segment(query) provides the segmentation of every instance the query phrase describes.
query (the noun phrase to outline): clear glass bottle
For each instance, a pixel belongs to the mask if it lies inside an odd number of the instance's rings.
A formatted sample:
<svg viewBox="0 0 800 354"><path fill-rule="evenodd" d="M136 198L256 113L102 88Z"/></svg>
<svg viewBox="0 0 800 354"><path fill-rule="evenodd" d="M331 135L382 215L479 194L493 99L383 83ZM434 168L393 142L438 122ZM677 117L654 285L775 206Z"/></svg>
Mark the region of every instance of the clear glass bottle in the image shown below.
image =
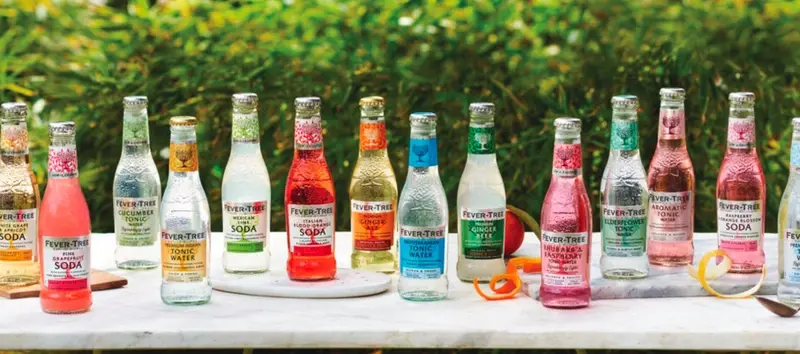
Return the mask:
<svg viewBox="0 0 800 354"><path fill-rule="evenodd" d="M207 303L211 297L211 288L208 276L210 240L210 214L208 202L199 176L196 128L196 121L194 117L179 116L170 118L171 133L170 143L169 175L161 206L161 230L162 274L161 297L166 304L175 305L197 305Z"/></svg>
<svg viewBox="0 0 800 354"><path fill-rule="evenodd" d="M32 169L28 150L27 107L24 103L9 103L2 104L2 125L0 129L0 287L17 287L35 284L39 281L39 271L37 246L38 210L40 203L40 194L37 181Z"/></svg>
<svg viewBox="0 0 800 354"><path fill-rule="evenodd" d="M778 300L783 303L800 307L800 185L798 181L800 174L800 118L793 118L792 123L793 130L790 159L790 174L780 204L778 220L778 234L779 238L778 253L779 280L777 294Z"/></svg>
<svg viewBox="0 0 800 354"><path fill-rule="evenodd" d="M488 282L492 276L505 272L504 246L506 198L503 180L497 162L495 151L494 103L472 103L469 108L470 116L468 139L468 155L466 165L460 181L457 196L459 257L457 263L457 274L460 280L470 282L476 277L482 282Z"/></svg>
<svg viewBox="0 0 800 354"><path fill-rule="evenodd" d="M232 96L233 109L232 122L232 145L231 154L223 175L222 192L223 230L225 241L225 248L223 254L223 267L227 273L259 273L267 271L270 265L269 237L270 231L270 203L271 189L269 175L260 149L259 126L257 109L258 97L253 93L239 93Z"/></svg>
<svg viewBox="0 0 800 354"><path fill-rule="evenodd" d="M351 264L353 268L389 273L395 272L397 264L395 256L394 237L396 226L396 207L398 195L397 182L387 152L387 142L384 115L384 101L381 96L361 98L360 141L359 156L355 166L349 189L351 204L351 228L353 239L353 252L351 256Z"/></svg>
<svg viewBox="0 0 800 354"><path fill-rule="evenodd" d="M123 99L123 141L122 154L115 173L113 185L113 204L116 240L115 259L117 267L124 269L151 269L159 266L160 252L157 241L160 228L160 210L161 184L159 175L151 153L148 123L147 98L143 96L128 96Z"/></svg>
<svg viewBox="0 0 800 354"><path fill-rule="evenodd" d="M602 209L601 219L602 251L600 266L603 277L611 279L634 279L647 277L648 272L648 260L646 252L646 240L648 201L647 176L641 160L638 144L639 140L637 111L638 107L638 97L625 95L612 97L613 107L609 158L601 181Z"/></svg>
<svg viewBox="0 0 800 354"><path fill-rule="evenodd" d="M432 113L412 113L410 117L411 125L409 152L409 168L406 182L401 193L398 208L399 267L398 292L403 299L414 301L432 301L444 299L448 293L447 264L447 247L448 209L446 195L438 173L438 157L436 133L436 115Z"/></svg>

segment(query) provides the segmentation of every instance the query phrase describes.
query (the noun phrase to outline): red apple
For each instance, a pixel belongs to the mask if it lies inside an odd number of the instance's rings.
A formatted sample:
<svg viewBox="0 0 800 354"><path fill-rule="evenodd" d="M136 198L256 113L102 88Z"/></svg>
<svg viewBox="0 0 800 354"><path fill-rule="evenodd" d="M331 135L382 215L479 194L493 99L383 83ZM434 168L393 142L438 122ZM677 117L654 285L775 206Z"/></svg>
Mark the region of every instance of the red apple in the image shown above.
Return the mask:
<svg viewBox="0 0 800 354"><path fill-rule="evenodd" d="M539 237L540 229L538 222L532 217L524 211L508 204L506 211L505 237L504 248L504 254L506 257L510 256L520 248L524 240L524 236L525 228L523 224L527 225L530 230L535 233L536 237Z"/></svg>

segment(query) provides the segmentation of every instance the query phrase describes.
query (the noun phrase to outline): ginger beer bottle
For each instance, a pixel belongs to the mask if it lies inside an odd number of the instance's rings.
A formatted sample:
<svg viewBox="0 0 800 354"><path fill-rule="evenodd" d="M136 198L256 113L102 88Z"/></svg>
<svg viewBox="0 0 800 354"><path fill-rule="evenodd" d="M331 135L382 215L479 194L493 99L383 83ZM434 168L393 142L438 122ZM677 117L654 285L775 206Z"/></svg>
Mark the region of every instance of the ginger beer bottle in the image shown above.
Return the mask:
<svg viewBox="0 0 800 354"><path fill-rule="evenodd" d="M150 150L147 108L147 98L143 96L130 96L123 99L124 110L123 119L123 148L121 157L115 173L113 188L115 227L117 246L115 252L116 266L122 269L149 269L159 267L159 245L157 241L160 228L160 205L161 187L160 178Z"/></svg>
<svg viewBox="0 0 800 354"><path fill-rule="evenodd" d="M37 262L37 245L38 209L40 202L40 194L37 181L31 167L28 151L27 106L23 103L3 103L2 108L2 123L0 134L0 192L0 286L7 287L23 286L37 283L39 279L39 266Z"/></svg>
<svg viewBox="0 0 800 354"><path fill-rule="evenodd" d="M382 97L375 96L361 99L360 145L359 154L350 184L351 214L351 228L353 239L353 252L351 258L351 267L386 273L394 273L396 266L394 251L394 240L396 209L398 193L396 179L388 157L387 148L386 128L384 118L384 101Z"/></svg>
<svg viewBox="0 0 800 354"><path fill-rule="evenodd" d="M208 303L211 296L211 288L208 276L210 240L210 214L208 202L199 176L196 128L196 121L194 117L179 116L170 118L171 133L170 144L169 175L161 206L161 252L162 274L161 297L166 304L175 305L196 305Z"/></svg>
<svg viewBox="0 0 800 354"><path fill-rule="evenodd" d="M468 139L468 155L466 165L460 181L457 197L459 257L457 263L457 276L463 281L472 281L475 277L481 281L489 281L493 275L505 272L505 264L503 258L506 200L504 185L496 159L495 148L494 103L474 103L469 106L470 116Z"/></svg>
<svg viewBox="0 0 800 354"><path fill-rule="evenodd" d="M793 129L790 160L790 172L788 181L781 200L778 219L778 228L779 242L778 246L779 268L779 279L777 295L780 302L793 305L800 305L800 185L798 181L800 174L800 118L793 118L792 123Z"/></svg>
<svg viewBox="0 0 800 354"><path fill-rule="evenodd" d="M258 273L267 271L270 263L269 239L270 225L270 199L271 189L268 171L263 159L260 147L257 107L257 95L253 93L233 94L232 151L223 176L222 191L223 231L225 239L225 249L223 255L223 267L227 273Z"/></svg>

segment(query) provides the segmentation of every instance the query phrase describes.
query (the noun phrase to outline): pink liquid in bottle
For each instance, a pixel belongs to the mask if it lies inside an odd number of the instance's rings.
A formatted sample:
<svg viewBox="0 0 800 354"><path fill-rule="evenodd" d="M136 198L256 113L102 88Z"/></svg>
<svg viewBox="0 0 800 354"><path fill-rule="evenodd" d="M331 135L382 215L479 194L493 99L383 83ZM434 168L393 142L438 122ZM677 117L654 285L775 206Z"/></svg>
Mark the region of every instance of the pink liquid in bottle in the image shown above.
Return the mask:
<svg viewBox="0 0 800 354"><path fill-rule="evenodd" d="M542 279L540 290L540 300L545 307L560 308L578 308L588 306L591 298L590 279L591 222L592 218L590 202L582 177L582 161L580 141L580 120L575 118L558 118L555 122L556 132L552 179L542 207L541 224L542 235L541 239Z"/></svg>
<svg viewBox="0 0 800 354"><path fill-rule="evenodd" d="M92 302L90 286L90 219L87 205L78 180L77 157L75 142L75 131L73 122L50 123L51 143L48 162L48 182L40 210L38 230L41 277L40 303L44 312L60 314L80 313L88 311Z"/></svg>

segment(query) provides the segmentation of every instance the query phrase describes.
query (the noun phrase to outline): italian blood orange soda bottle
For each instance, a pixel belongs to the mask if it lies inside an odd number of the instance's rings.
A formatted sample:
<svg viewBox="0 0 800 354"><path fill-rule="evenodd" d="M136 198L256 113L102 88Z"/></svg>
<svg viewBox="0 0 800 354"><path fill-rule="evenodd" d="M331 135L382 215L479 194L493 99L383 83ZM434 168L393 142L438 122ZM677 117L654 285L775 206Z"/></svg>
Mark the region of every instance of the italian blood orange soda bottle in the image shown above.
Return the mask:
<svg viewBox="0 0 800 354"><path fill-rule="evenodd" d="M51 142L48 159L48 182L41 206L38 229L39 241L39 253L41 257L41 285L40 300L42 308L46 313L64 314L79 313L88 311L92 303L90 284L90 219L87 204L78 179L78 169L75 139L75 124L71 122L50 123L50 134Z"/></svg>

